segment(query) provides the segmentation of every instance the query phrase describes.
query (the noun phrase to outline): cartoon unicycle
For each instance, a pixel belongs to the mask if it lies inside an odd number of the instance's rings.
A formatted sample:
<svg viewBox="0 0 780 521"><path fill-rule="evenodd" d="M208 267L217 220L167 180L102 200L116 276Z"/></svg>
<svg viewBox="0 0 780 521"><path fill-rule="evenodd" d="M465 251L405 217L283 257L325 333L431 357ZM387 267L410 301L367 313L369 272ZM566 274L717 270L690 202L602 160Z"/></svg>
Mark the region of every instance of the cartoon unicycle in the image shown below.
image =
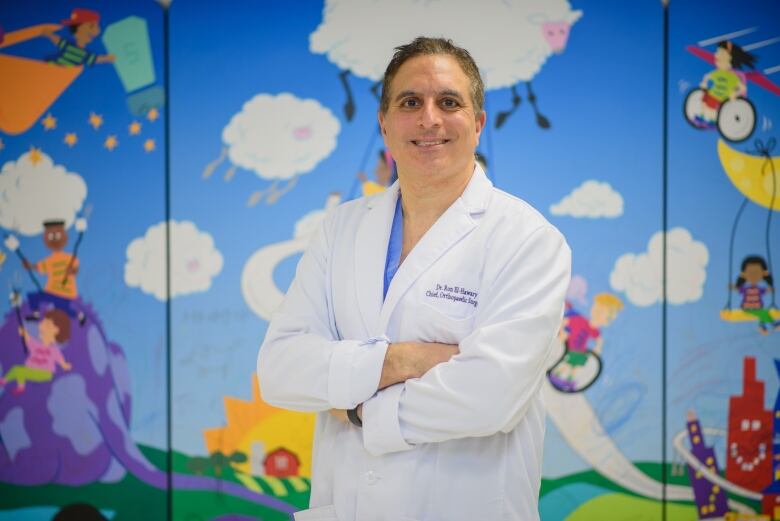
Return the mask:
<svg viewBox="0 0 780 521"><path fill-rule="evenodd" d="M603 366L601 358L596 352L589 350L582 352L574 352L566 349L557 361L547 372L547 377L552 386L557 390L564 393L576 393L583 392L594 384L598 379L602 371ZM566 367L567 365L571 375L571 379L561 376L561 370ZM576 363L577 368L576 372L571 371ZM573 356L580 360L572 360Z"/></svg>
<svg viewBox="0 0 780 521"><path fill-rule="evenodd" d="M711 122L701 117L704 98L706 91L701 88L694 88L687 95L684 104L684 115L686 119L693 127L701 130L708 129L716 129L723 138L735 143L747 140L752 134L756 125L756 112L753 103L745 97L738 97L732 100L727 100L718 107L716 122Z"/></svg>

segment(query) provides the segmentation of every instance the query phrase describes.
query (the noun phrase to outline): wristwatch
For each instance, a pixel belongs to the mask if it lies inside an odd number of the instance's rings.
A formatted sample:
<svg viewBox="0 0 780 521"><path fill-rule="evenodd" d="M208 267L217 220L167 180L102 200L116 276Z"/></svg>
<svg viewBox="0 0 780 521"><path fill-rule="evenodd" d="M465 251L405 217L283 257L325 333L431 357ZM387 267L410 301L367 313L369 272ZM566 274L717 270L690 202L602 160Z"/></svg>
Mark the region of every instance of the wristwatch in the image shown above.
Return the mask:
<svg viewBox="0 0 780 521"><path fill-rule="evenodd" d="M357 412L359 405L354 408L347 410L347 416L350 422L354 425L362 428L362 421L359 416Z"/></svg>

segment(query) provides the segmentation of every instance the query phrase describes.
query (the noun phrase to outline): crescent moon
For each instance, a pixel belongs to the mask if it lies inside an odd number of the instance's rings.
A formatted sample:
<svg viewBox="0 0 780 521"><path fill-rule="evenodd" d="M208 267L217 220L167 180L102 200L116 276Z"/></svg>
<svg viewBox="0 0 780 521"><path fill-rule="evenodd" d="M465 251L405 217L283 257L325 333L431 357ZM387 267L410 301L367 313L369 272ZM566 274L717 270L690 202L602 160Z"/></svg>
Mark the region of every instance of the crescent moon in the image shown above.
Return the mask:
<svg viewBox="0 0 780 521"><path fill-rule="evenodd" d="M276 285L273 278L274 269L278 264L291 255L304 252L310 239L305 237L272 244L259 250L251 256L244 266L241 279L241 287L243 296L246 303L254 313L265 320L270 320L273 313L283 301L285 295Z"/></svg>
<svg viewBox="0 0 780 521"><path fill-rule="evenodd" d="M718 153L722 167L733 184L742 194L753 202L767 208L771 208L775 211L780 211L780 156L770 157L776 174L772 176L772 167L768 166L763 170L767 158L741 152L731 147L724 140L718 140ZM774 202L772 203L773 188L775 192Z"/></svg>

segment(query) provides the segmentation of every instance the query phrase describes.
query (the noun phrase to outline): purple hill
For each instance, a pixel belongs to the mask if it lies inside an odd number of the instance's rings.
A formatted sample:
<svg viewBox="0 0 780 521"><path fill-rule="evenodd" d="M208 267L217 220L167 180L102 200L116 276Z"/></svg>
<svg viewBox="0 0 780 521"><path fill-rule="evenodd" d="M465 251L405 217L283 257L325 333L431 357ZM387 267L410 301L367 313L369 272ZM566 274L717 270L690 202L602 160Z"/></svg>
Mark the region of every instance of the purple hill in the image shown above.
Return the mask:
<svg viewBox="0 0 780 521"><path fill-rule="evenodd" d="M121 480L128 471L146 484L163 489L167 487L169 475L152 465L139 450L129 432L131 413L131 386L124 352L118 344L109 341L97 313L80 299L75 299L71 307L85 313L86 320L83 326L72 320L71 337L61 348L64 358L73 366L69 372L58 367L51 381L42 383L28 382L23 393L13 394L14 382L0 389L0 481L18 485L58 484L75 486L95 482L115 483ZM174 473L170 476L175 489L218 491L248 500L286 513L293 513L295 507L272 497L256 493L238 484L201 476L194 476ZM0 371L4 376L13 365L23 365L27 357L21 342L14 310L6 314L0 327ZM37 338L37 323L27 322L28 332ZM21 308L22 317L29 315L31 311L25 301Z"/></svg>

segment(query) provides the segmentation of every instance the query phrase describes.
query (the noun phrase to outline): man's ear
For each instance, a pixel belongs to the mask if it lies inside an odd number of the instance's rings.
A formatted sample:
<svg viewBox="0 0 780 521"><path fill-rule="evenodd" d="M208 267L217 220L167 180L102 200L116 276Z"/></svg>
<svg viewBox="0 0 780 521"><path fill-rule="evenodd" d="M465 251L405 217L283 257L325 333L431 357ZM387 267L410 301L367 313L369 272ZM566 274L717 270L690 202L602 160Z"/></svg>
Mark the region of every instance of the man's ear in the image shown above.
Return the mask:
<svg viewBox="0 0 780 521"><path fill-rule="evenodd" d="M476 126L475 124L478 140L478 142L482 131L485 127L486 123L486 112L483 110L476 118Z"/></svg>
<svg viewBox="0 0 780 521"><path fill-rule="evenodd" d="M378 118L378 122L380 127L382 136L386 136L386 131L384 123L384 116L381 110L382 109L380 109L377 114Z"/></svg>

